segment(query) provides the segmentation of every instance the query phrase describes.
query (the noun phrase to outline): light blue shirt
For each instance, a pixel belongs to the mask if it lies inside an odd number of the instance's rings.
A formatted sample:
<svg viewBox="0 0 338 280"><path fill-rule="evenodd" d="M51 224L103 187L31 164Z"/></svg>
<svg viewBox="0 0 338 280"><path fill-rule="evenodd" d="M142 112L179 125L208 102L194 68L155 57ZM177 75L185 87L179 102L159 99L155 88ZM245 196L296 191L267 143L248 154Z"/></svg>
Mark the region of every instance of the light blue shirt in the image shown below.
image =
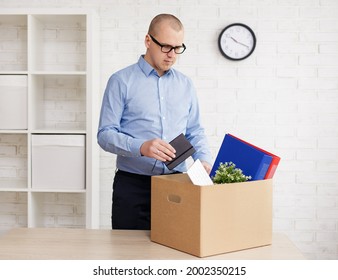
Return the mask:
<svg viewBox="0 0 338 280"><path fill-rule="evenodd" d="M113 74L108 81L103 99L97 137L100 147L104 150L117 155L117 169L133 173L147 175L156 175L170 173L174 171L186 172L186 164L183 162L172 171L168 170L163 162L141 155L140 148L144 142L158 137L169 142L182 132L197 151L192 158L203 160L211 163L212 158L204 131L200 123L200 116L196 93L191 80L177 70L169 69L161 78L149 63L141 56L136 64L132 65Z"/></svg>

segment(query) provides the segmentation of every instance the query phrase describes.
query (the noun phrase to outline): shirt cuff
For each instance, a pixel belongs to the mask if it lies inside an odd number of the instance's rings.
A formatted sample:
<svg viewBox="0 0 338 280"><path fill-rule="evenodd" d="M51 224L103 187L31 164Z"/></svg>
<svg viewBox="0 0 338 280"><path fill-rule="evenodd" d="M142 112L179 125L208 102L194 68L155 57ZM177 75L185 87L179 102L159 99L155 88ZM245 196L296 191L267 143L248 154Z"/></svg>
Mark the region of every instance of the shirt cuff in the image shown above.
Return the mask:
<svg viewBox="0 0 338 280"><path fill-rule="evenodd" d="M211 156L210 155L206 155L205 154L201 155L193 155L193 159L195 160L200 159L198 160L206 162L208 163L212 166L213 166L212 161L213 163L213 160Z"/></svg>
<svg viewBox="0 0 338 280"><path fill-rule="evenodd" d="M130 138L129 145L131 154L136 157L142 156L141 155L140 148L142 145L146 140L140 139Z"/></svg>

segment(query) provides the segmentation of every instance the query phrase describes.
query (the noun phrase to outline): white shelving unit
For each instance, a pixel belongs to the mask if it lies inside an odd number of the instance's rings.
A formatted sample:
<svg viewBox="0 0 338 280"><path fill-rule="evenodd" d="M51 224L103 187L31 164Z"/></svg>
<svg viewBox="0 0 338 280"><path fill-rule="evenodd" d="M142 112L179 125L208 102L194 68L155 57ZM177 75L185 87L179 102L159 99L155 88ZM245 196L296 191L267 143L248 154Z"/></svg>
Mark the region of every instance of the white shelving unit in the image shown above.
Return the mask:
<svg viewBox="0 0 338 280"><path fill-rule="evenodd" d="M35 9L31 10L11 9L2 9L0 16L0 106L12 106L13 108L0 111L0 119L11 120L21 113L10 99L19 94L26 94L27 98L22 98L21 108L26 108L25 122L9 127L0 122L0 206L0 227L15 227L19 226L38 227L76 227L99 228L99 150L96 140L96 133L99 111L99 22L97 14L93 11L66 9ZM84 150L85 156L84 168L85 184L83 188L59 187L47 188L35 187L32 183L32 173L38 173L32 162L33 157L32 138L41 135L61 137L72 135L84 136L85 142ZM15 79L26 81L27 85L18 89ZM11 80L12 84L5 82Z"/></svg>

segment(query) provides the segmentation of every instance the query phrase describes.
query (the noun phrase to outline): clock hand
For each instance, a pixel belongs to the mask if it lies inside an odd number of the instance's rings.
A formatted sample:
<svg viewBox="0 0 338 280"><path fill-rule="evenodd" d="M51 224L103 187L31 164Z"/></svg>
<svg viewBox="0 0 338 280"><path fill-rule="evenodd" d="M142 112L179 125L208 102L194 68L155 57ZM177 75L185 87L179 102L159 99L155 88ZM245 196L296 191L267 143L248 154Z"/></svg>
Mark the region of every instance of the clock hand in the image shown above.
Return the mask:
<svg viewBox="0 0 338 280"><path fill-rule="evenodd" d="M235 42L239 44L244 46L249 49L249 46L246 45L238 41L231 36L230 38Z"/></svg>
<svg viewBox="0 0 338 280"><path fill-rule="evenodd" d="M238 43L238 41L231 36L230 38L235 42Z"/></svg>

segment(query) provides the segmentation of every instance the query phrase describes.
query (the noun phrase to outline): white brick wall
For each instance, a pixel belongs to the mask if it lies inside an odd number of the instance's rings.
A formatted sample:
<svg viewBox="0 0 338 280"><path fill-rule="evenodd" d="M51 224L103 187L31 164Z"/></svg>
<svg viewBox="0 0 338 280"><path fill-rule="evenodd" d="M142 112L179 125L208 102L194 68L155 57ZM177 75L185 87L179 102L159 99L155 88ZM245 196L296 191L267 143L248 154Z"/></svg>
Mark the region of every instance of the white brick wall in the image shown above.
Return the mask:
<svg viewBox="0 0 338 280"><path fill-rule="evenodd" d="M7 230L13 227L22 227L27 226L27 193L5 192L0 192L0 235Z"/></svg>
<svg viewBox="0 0 338 280"><path fill-rule="evenodd" d="M27 177L27 135L13 134L0 134L0 188L26 187Z"/></svg>
<svg viewBox="0 0 338 280"><path fill-rule="evenodd" d="M15 25L8 17L8 21L4 20L1 25L0 28L1 43L0 44L0 60L1 62L0 66L0 70L11 70L18 71L27 69L27 51L26 53L27 45L26 41L27 35L27 24L25 16L18 16L16 18ZM2 6L2 2L0 5Z"/></svg>
<svg viewBox="0 0 338 280"><path fill-rule="evenodd" d="M69 0L65 1L45 0L28 2L23 0L10 1L0 0L0 7L85 7L98 9L101 16L101 95L111 73L136 61L144 49L143 39L152 16L162 12L173 13L181 18L186 28L186 39L187 51L181 57L176 67L192 77L198 91L203 121L214 155L216 153L225 132L231 132L281 156L282 160L274 178L274 230L285 232L308 259L338 259L338 69L338 2L333 0L198 0L178 0L174 1L152 0L127 1L121 0ZM228 23L241 22L251 25L258 39L257 47L253 55L244 62L229 62L220 55L217 45L218 34ZM115 166L113 156L101 151L101 228L110 228L111 185ZM75 221L60 217L52 221L67 225ZM5 211L4 220L10 218Z"/></svg>
<svg viewBox="0 0 338 280"><path fill-rule="evenodd" d="M36 202L40 204L41 217L36 217L40 219L40 225L46 227L62 227L83 228L85 225L85 194L55 193L36 193L32 195Z"/></svg>
<svg viewBox="0 0 338 280"><path fill-rule="evenodd" d="M41 98L43 102L43 110L47 113L41 117L41 123L40 125L46 128L57 129L72 128L81 129L85 128L86 109L85 94L86 96L85 88L86 78L74 76L61 76L53 77L43 77L44 96Z"/></svg>

